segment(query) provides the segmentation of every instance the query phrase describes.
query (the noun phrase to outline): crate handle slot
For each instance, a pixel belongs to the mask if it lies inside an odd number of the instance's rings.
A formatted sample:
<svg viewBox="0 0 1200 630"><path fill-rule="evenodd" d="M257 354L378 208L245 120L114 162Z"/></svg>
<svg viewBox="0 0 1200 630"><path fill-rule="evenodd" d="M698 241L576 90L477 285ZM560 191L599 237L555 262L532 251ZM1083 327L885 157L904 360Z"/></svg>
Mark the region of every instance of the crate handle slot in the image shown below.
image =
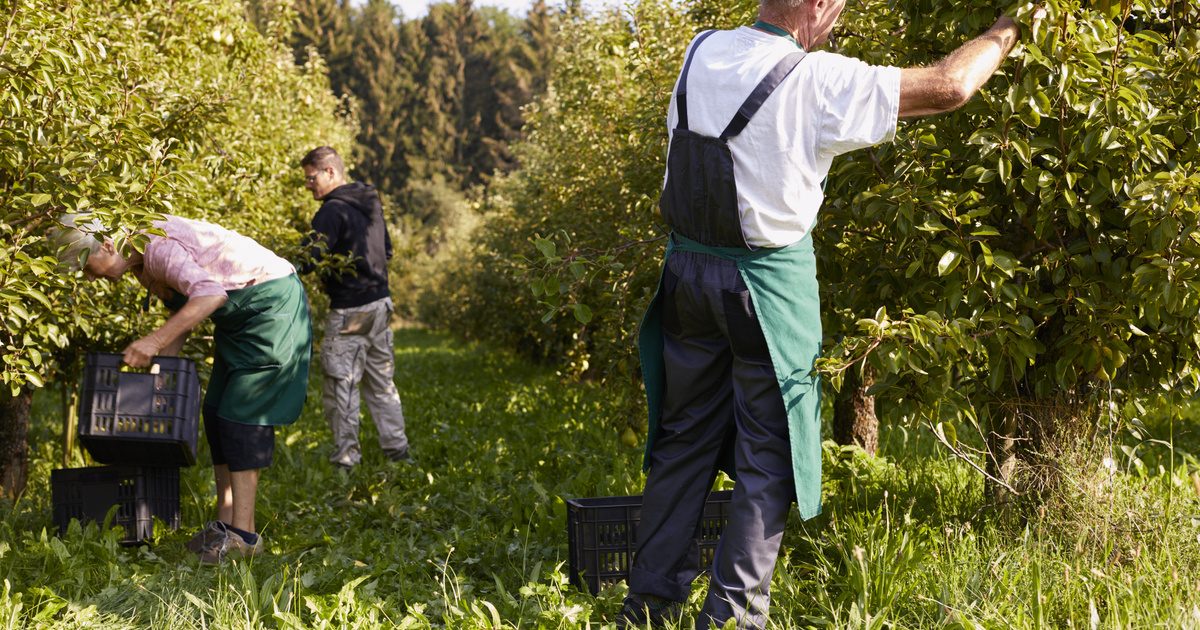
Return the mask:
<svg viewBox="0 0 1200 630"><path fill-rule="evenodd" d="M122 364L120 368L120 372L125 373L133 372L142 373L147 373L151 375L159 375L161 370L161 365L157 363L153 363L147 371L143 372L144 368L134 368L126 364Z"/></svg>

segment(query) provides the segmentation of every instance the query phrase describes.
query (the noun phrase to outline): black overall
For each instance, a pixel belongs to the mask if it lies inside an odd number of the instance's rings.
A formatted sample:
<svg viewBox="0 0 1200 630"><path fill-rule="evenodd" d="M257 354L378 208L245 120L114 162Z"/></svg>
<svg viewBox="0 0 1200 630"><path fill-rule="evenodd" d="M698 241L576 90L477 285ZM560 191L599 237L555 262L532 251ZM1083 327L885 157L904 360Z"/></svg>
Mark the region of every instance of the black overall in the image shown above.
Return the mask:
<svg viewBox="0 0 1200 630"><path fill-rule="evenodd" d="M704 136L689 129L686 87L691 63L697 49L714 31L708 31L699 36L689 54L681 74L676 95L678 121L669 148L666 183L660 201L662 215L673 232L707 246L718 247L750 248L745 239L741 225L733 160L727 141L741 133L766 100L806 55L802 50L783 58L758 84L719 137Z"/></svg>
<svg viewBox="0 0 1200 630"><path fill-rule="evenodd" d="M741 133L762 105L805 56L802 50L785 57L760 81L718 138L705 136L688 128L687 79L695 52L712 31L699 35L681 71L676 97L678 120L669 149L667 177L659 208L673 232L656 304L660 309L665 380L659 426L653 427L647 460L649 468L638 535L637 555L630 573L630 591L684 602L699 568L699 555L694 540L706 498L719 468L738 475L730 517L713 560L711 586L697 627L737 618L739 628L761 627L766 623L770 580L795 489L792 476L787 414L767 343L737 261L740 256L759 256L746 242L739 212L733 158L727 141Z"/></svg>

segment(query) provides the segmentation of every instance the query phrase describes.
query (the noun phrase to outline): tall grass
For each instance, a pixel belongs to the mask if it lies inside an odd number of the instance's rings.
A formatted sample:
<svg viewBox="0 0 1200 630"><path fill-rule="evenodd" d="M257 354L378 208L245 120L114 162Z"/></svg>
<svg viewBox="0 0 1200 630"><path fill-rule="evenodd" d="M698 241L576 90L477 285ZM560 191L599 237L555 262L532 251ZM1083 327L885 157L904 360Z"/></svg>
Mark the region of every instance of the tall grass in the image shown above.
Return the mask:
<svg viewBox="0 0 1200 630"><path fill-rule="evenodd" d="M61 459L53 394L37 401L30 489L18 503L0 508L0 627L301 628L585 628L612 624L626 587L618 584L595 597L568 587L564 498L639 493L641 485L640 451L622 446L614 429L625 407L595 385L563 383L554 373L481 345L462 345L420 330L398 333L397 372L416 464L396 465L382 458L370 421L364 422L364 464L346 475L326 463L329 439L315 395L298 424L280 432L275 465L263 476L258 522L269 554L215 569L201 567L181 546L194 529L211 516L209 471L200 465L182 474L183 531L160 530L152 546L121 548L119 532L74 525L60 538L50 524L49 470ZM1065 469L1066 482L1044 510L1022 523L997 525L986 507L982 482L967 465L944 456L921 431L885 426L880 458L827 445L825 514L806 524L792 518L773 585L773 628L1200 628L1200 483L1194 453L1200 443L1193 419L1164 420L1120 434L1113 465L1080 461ZM700 578L682 626L689 627L703 595Z"/></svg>

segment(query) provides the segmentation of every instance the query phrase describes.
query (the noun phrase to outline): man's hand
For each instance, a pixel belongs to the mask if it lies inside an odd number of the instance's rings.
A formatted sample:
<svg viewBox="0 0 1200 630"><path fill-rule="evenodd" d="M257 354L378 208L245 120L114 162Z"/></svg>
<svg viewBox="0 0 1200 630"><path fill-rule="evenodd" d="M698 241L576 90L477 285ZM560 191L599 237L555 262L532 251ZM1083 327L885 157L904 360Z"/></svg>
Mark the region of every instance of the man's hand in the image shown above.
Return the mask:
<svg viewBox="0 0 1200 630"><path fill-rule="evenodd" d="M158 342L155 333L134 341L123 351L123 359L126 364L134 368L148 367L151 363L152 359L159 354L162 349L162 344Z"/></svg>

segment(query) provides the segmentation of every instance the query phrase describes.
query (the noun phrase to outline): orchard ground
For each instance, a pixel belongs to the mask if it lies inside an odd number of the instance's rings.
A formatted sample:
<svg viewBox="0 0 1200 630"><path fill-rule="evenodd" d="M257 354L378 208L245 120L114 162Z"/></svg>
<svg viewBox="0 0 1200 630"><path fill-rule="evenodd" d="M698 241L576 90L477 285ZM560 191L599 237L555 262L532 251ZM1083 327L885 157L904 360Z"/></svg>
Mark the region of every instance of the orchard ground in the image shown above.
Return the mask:
<svg viewBox="0 0 1200 630"><path fill-rule="evenodd" d="M212 482L203 445L199 464L181 475L183 530L159 530L153 545L133 548L119 547L120 531L75 526L58 538L51 522L49 472L62 462L58 393L47 388L35 398L30 486L21 501L0 507L1 627L304 628L584 628L611 625L626 587L618 584L594 597L568 586L565 498L640 493L641 451L621 444L620 433L631 421L601 386L565 382L550 368L535 366L487 345L466 345L424 330L404 330L397 333L397 375L417 463L401 466L383 460L370 421L363 421L364 464L347 475L326 462L330 434L321 415L316 378L306 410L298 424L280 431L276 462L263 479L258 520L268 554L214 569L201 567L182 544L210 516ZM1122 419L1102 428L1102 439L1112 436L1112 461L1067 465L1061 490L1023 522L998 523L985 501L983 480L969 465L939 450L926 428L883 426L880 457L826 445L825 515L806 524L792 517L773 584L772 628L1042 628L1200 627L1200 430L1185 406L1175 416L1151 410L1135 424ZM693 616L704 593L699 579L687 612ZM86 465L76 453L72 466Z"/></svg>

